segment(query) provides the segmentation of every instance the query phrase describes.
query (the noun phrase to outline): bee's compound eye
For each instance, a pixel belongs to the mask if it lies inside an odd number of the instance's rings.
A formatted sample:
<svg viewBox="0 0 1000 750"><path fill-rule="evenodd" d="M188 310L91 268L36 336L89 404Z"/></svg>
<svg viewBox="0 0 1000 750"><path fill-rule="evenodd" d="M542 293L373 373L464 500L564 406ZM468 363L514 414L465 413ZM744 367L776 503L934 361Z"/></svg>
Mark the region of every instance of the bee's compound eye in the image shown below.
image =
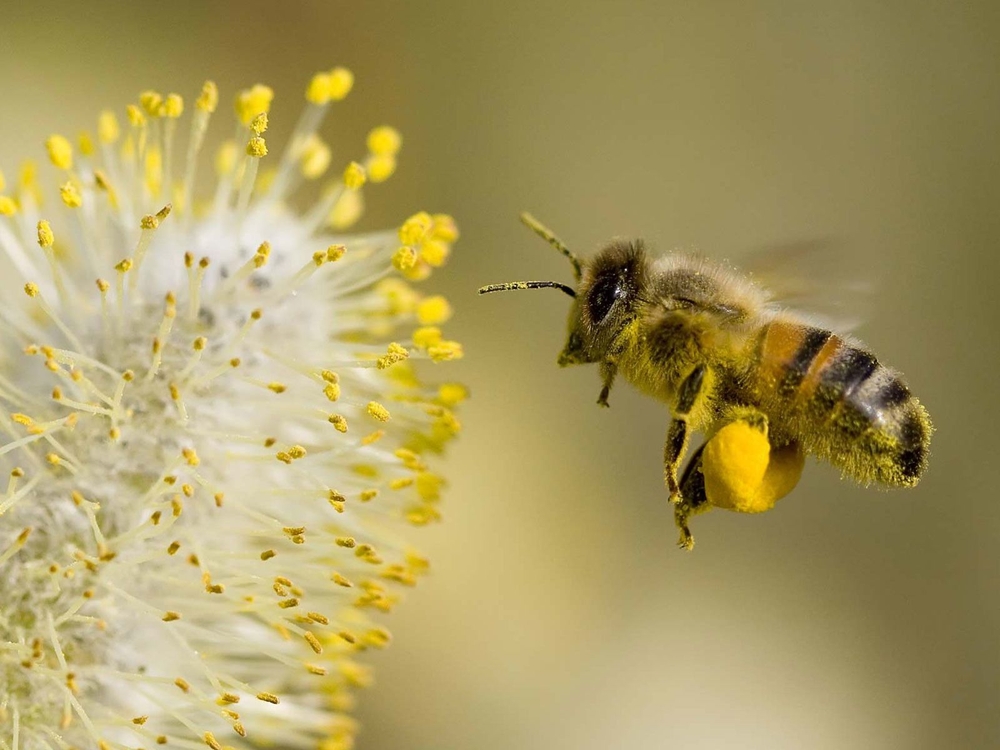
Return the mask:
<svg viewBox="0 0 1000 750"><path fill-rule="evenodd" d="M621 289L617 276L609 275L597 279L588 293L587 300L588 311L593 322L598 323L602 322L607 316L616 299L621 295Z"/></svg>

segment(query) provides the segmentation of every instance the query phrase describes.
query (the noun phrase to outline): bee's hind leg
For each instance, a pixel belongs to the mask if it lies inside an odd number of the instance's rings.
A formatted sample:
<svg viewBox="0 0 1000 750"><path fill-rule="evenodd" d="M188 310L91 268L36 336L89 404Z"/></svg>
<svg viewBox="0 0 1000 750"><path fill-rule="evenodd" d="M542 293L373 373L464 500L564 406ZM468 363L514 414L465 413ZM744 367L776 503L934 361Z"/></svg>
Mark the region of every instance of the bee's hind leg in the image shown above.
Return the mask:
<svg viewBox="0 0 1000 750"><path fill-rule="evenodd" d="M707 367L703 364L695 367L684 380L679 390L678 398L668 430L664 450L664 475L665 483L670 495L670 500L675 506L675 517L681 531L680 546L690 550L693 546L693 539L683 522L690 513L690 507L685 505L681 484L678 480L678 468L686 450L689 438L688 417L704 395Z"/></svg>
<svg viewBox="0 0 1000 750"><path fill-rule="evenodd" d="M693 549L694 539L688 526L688 518L709 508L705 485L705 480L702 468L702 455L706 444L702 444L694 454L685 469L680 481L681 499L674 506L675 522L680 532L679 546L688 550Z"/></svg>

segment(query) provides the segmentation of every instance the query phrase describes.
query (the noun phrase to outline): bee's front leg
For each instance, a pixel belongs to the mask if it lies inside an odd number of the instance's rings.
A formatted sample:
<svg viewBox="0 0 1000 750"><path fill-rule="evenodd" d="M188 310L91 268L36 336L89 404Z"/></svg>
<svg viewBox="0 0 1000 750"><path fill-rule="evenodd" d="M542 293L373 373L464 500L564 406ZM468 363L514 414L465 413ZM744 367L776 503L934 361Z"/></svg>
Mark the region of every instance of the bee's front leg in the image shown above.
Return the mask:
<svg viewBox="0 0 1000 750"><path fill-rule="evenodd" d="M687 447L689 436L688 417L702 395L707 367L698 364L684 380L679 390L678 399L667 433L664 451L664 477L671 501L675 506L675 519L681 533L679 545L686 549L693 549L694 541L685 523L689 511L684 504L684 500L678 478L678 469Z"/></svg>
<svg viewBox="0 0 1000 750"><path fill-rule="evenodd" d="M608 398L612 386L616 377L618 368L616 363L610 360L605 360L600 363L600 368L603 384L597 403L601 407L609 407Z"/></svg>

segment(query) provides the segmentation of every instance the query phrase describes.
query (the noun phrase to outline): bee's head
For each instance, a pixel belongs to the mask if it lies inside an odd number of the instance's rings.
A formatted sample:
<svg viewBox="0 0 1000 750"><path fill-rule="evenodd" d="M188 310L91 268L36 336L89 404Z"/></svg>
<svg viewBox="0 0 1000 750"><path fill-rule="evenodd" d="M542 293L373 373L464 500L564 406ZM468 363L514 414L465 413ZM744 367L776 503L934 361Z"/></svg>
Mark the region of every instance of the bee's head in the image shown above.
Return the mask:
<svg viewBox="0 0 1000 750"><path fill-rule="evenodd" d="M577 289L557 282L545 281L511 282L479 288L479 294L502 291L543 288L556 288L573 298L568 324L568 339L557 360L560 366L603 361L616 336L633 318L633 311L645 280L646 266L642 243L614 241L601 250L586 266L549 230L525 212L520 218L524 223L568 258L572 264L577 284Z"/></svg>
<svg viewBox="0 0 1000 750"><path fill-rule="evenodd" d="M644 249L641 241L631 242L615 240L604 247L585 267L569 317L567 342L558 359L560 366L601 361L605 359L616 337L633 320L636 303L645 284L646 268Z"/></svg>

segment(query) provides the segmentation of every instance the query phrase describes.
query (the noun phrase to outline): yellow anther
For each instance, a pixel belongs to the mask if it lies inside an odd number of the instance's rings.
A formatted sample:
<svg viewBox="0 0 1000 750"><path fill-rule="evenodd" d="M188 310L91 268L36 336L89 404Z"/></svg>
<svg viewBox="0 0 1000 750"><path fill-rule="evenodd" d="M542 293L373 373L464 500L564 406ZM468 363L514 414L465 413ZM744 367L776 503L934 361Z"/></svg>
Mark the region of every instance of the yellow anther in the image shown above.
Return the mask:
<svg viewBox="0 0 1000 750"><path fill-rule="evenodd" d="M161 110L161 115L173 119L179 118L183 114L184 106L183 98L179 94L171 93L164 99Z"/></svg>
<svg viewBox="0 0 1000 750"><path fill-rule="evenodd" d="M382 439L385 435L385 430L377 430L365 436L360 440L361 444L367 446L375 443Z"/></svg>
<svg viewBox="0 0 1000 750"><path fill-rule="evenodd" d="M336 414L328 416L328 422L332 424L339 432L346 433L348 429L347 420L342 415Z"/></svg>
<svg viewBox="0 0 1000 750"><path fill-rule="evenodd" d="M363 194L359 191L348 191L343 193L328 215L327 220L331 227L340 230L352 226L360 217L364 210L364 203ZM369 178L374 179L370 173Z"/></svg>
<svg viewBox="0 0 1000 750"><path fill-rule="evenodd" d="M324 388L324 394L330 402L334 402L338 400L341 392L339 384L335 383L329 383Z"/></svg>
<svg viewBox="0 0 1000 750"><path fill-rule="evenodd" d="M230 140L223 143L216 152L214 164L216 171L219 176L223 176L231 174L235 168L237 162L238 152L236 143Z"/></svg>
<svg viewBox="0 0 1000 750"><path fill-rule="evenodd" d="M398 270L405 271L414 267L417 260L417 253L410 247L406 246L402 246L393 254L392 261L392 265Z"/></svg>
<svg viewBox="0 0 1000 750"><path fill-rule="evenodd" d="M385 181L394 174L397 166L396 156L388 155L381 156L374 156L367 161L367 166L369 179L374 183L380 183Z"/></svg>
<svg viewBox="0 0 1000 750"><path fill-rule="evenodd" d="M144 230L155 230L159 225L159 219L154 215L144 215L140 221L140 228Z"/></svg>
<svg viewBox="0 0 1000 750"><path fill-rule="evenodd" d="M428 353L433 361L437 362L448 361L462 358L463 352L461 344L455 341L443 341L428 348Z"/></svg>
<svg viewBox="0 0 1000 750"><path fill-rule="evenodd" d="M418 320L422 325L437 325L445 322L452 316L453 311L450 305L443 296L432 296L423 300L417 305L416 312Z"/></svg>
<svg viewBox="0 0 1000 750"><path fill-rule="evenodd" d="M453 217L447 214L439 214L433 214L433 227L430 235L435 239L450 243L456 241L459 237L459 231L456 223Z"/></svg>
<svg viewBox="0 0 1000 750"><path fill-rule="evenodd" d="M110 283L103 279L97 279L95 282L100 292L104 294L108 292L110 288Z"/></svg>
<svg viewBox="0 0 1000 750"><path fill-rule="evenodd" d="M138 128L144 126L146 122L146 118L139 106L130 103L126 108L126 115L131 125Z"/></svg>
<svg viewBox="0 0 1000 750"><path fill-rule="evenodd" d="M324 651L322 645L317 637L313 633L306 631L303 635L303 637L311 648L316 654L320 654Z"/></svg>
<svg viewBox="0 0 1000 750"><path fill-rule="evenodd" d="M242 91L236 97L235 108L237 116L242 124L249 125L253 118L262 113L268 113L274 96L273 90L268 86L261 84L257 84L250 88Z"/></svg>
<svg viewBox="0 0 1000 750"><path fill-rule="evenodd" d="M211 750L223 750L222 744L217 740L212 732L205 732L203 736L203 740L207 746L211 748Z"/></svg>
<svg viewBox="0 0 1000 750"><path fill-rule="evenodd" d="M350 92L354 83L354 75L349 69L342 67L337 67L330 71L328 79L328 94L330 99L336 101L344 99Z"/></svg>
<svg viewBox="0 0 1000 750"><path fill-rule="evenodd" d="M318 105L326 104L330 99L330 91L331 87L330 78L330 74L326 72L319 72L314 75L310 81L305 93L305 98L311 103Z"/></svg>
<svg viewBox="0 0 1000 750"><path fill-rule="evenodd" d="M165 622L172 622L181 619L181 615L179 613L172 611L168 611L164 613L161 619Z"/></svg>
<svg viewBox="0 0 1000 750"><path fill-rule="evenodd" d="M254 136L248 141L246 149L246 154L251 157L258 158L262 158L268 154L266 143L264 138L259 136Z"/></svg>
<svg viewBox="0 0 1000 750"><path fill-rule="evenodd" d="M159 210L155 216L158 220L162 222L171 213L172 209L172 204L168 203Z"/></svg>
<svg viewBox="0 0 1000 750"><path fill-rule="evenodd" d="M17 205L15 201L8 196L4 196L0 195L0 216L11 216L15 214L17 210Z"/></svg>
<svg viewBox="0 0 1000 750"><path fill-rule="evenodd" d="M58 168L67 170L72 168L73 160L73 151L72 146L66 138L60 135L52 135L46 140L45 145L51 162Z"/></svg>
<svg viewBox="0 0 1000 750"><path fill-rule="evenodd" d="M332 245L327 248L325 255L325 260L328 262L334 262L340 260L346 252L347 248L343 245Z"/></svg>
<svg viewBox="0 0 1000 750"><path fill-rule="evenodd" d="M268 389L277 394L283 393L287 390L287 386L279 382L272 382L267 385Z"/></svg>
<svg viewBox="0 0 1000 750"><path fill-rule="evenodd" d="M256 135L261 135L268 129L268 116L266 112L262 112L254 117L250 124L250 130Z"/></svg>
<svg viewBox="0 0 1000 750"><path fill-rule="evenodd" d="M441 490L444 484L444 480L441 476L430 472L424 471L417 474L415 479L417 494L424 500L428 502L434 502L440 499L441 494Z"/></svg>
<svg viewBox="0 0 1000 750"><path fill-rule="evenodd" d="M402 140L399 132L394 128L390 126L382 126L372 129L369 133L367 139L367 147L372 154L379 156L394 156L399 152Z"/></svg>
<svg viewBox="0 0 1000 750"><path fill-rule="evenodd" d="M121 273L125 273L132 269L133 261L129 258L125 258L113 267L119 272Z"/></svg>
<svg viewBox="0 0 1000 750"><path fill-rule="evenodd" d="M391 342L388 347L386 354L377 359L376 363L377 369L386 369L395 364L408 358L409 354L408 350L404 347L396 342Z"/></svg>
<svg viewBox="0 0 1000 750"><path fill-rule="evenodd" d="M419 257L429 265L433 267L440 267L445 263L450 253L450 245L442 240L428 239L421 244L420 248Z"/></svg>
<svg viewBox="0 0 1000 750"><path fill-rule="evenodd" d="M275 705L279 703L279 698L275 695L271 693L263 692L259 692L255 697L259 700L263 702L267 702Z"/></svg>
<svg viewBox="0 0 1000 750"><path fill-rule="evenodd" d="M200 94L196 101L196 107L200 110L210 113L214 112L218 103L218 90L216 85L213 81L209 80L204 83Z"/></svg>
<svg viewBox="0 0 1000 750"><path fill-rule="evenodd" d="M311 134L304 144L301 155L301 173L307 179L316 179L326 172L329 166L331 158L331 148L315 134Z"/></svg>
<svg viewBox="0 0 1000 750"><path fill-rule="evenodd" d="M419 245L431 230L434 223L433 218L426 212L421 211L409 217L402 225L399 230L399 238L401 243L405 245Z"/></svg>
<svg viewBox="0 0 1000 750"><path fill-rule="evenodd" d="M364 184L366 180L366 175L364 167L360 164L352 161L345 169L343 176L343 180L346 187L350 190L356 190L361 188Z"/></svg>
<svg viewBox="0 0 1000 750"><path fill-rule="evenodd" d="M37 243L43 248L50 248L54 243L54 236L48 221L44 220L40 220L37 224Z"/></svg>
<svg viewBox="0 0 1000 750"><path fill-rule="evenodd" d="M366 410L369 416L381 422L387 422L390 418L390 413L383 405L374 401L372 401L367 404Z"/></svg>
<svg viewBox="0 0 1000 750"><path fill-rule="evenodd" d="M145 113L151 117L158 117L160 114L160 109L163 102L163 96L154 90L147 90L139 94L139 101L141 106Z"/></svg>
<svg viewBox="0 0 1000 750"><path fill-rule="evenodd" d="M95 150L92 137L89 132L79 132L78 139L78 143L79 149L82 155L87 157L92 156Z"/></svg>
<svg viewBox="0 0 1000 750"><path fill-rule="evenodd" d="M459 383L444 383L439 386L438 393L438 399L445 405L450 407L455 406L466 400L469 395L468 389L463 385Z"/></svg>
<svg viewBox="0 0 1000 750"><path fill-rule="evenodd" d="M356 540L352 537L339 537L335 539L335 543L339 546L350 549L356 547Z"/></svg>
<svg viewBox="0 0 1000 750"><path fill-rule="evenodd" d="M404 477L391 480L389 484L390 489L395 490L403 489L413 485L414 481L412 477Z"/></svg>
<svg viewBox="0 0 1000 750"><path fill-rule="evenodd" d="M101 112L98 118L98 126L97 130L100 141L104 144L112 144L117 141L120 135L120 129L118 120L114 113L110 110L106 110Z"/></svg>
<svg viewBox="0 0 1000 750"><path fill-rule="evenodd" d="M200 460L195 450L189 447L182 449L182 455L189 466L197 466L200 464Z"/></svg>

